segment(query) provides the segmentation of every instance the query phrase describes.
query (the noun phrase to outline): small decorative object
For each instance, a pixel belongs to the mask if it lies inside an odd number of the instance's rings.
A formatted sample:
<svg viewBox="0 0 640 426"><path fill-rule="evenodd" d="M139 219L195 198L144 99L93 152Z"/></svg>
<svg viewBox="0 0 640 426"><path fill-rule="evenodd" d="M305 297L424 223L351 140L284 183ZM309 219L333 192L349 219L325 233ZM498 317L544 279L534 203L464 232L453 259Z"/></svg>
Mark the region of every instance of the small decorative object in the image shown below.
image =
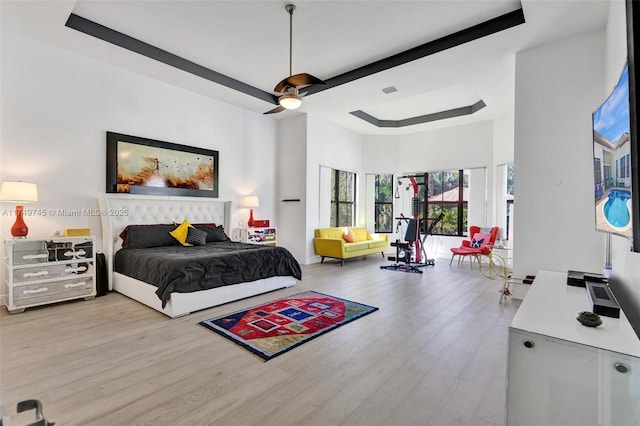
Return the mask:
<svg viewBox="0 0 640 426"><path fill-rule="evenodd" d="M264 227L269 227L270 225L270 220L264 220L254 219L253 223L253 227L259 227L257 228Z"/></svg>
<svg viewBox="0 0 640 426"><path fill-rule="evenodd" d="M63 232L63 236L67 237L78 236L89 236L91 232L89 228L65 228Z"/></svg>
<svg viewBox="0 0 640 426"><path fill-rule="evenodd" d="M38 200L37 186L35 183L19 182L3 182L0 192L0 201L5 201L18 203L16 206L16 219L14 224L11 229L11 236L18 238L25 238L28 233L28 228L23 219L23 203L37 202Z"/></svg>
<svg viewBox="0 0 640 426"><path fill-rule="evenodd" d="M259 207L259 200L258 196L246 196L248 197L244 197L243 203L244 207L249 207L250 209L250 214L248 222L248 226L250 227L254 227L253 208L258 207Z"/></svg>
<svg viewBox="0 0 640 426"><path fill-rule="evenodd" d="M584 311L579 313L578 317L576 319L583 325L589 327L596 327L602 324L602 321L599 315L595 313L587 311Z"/></svg>

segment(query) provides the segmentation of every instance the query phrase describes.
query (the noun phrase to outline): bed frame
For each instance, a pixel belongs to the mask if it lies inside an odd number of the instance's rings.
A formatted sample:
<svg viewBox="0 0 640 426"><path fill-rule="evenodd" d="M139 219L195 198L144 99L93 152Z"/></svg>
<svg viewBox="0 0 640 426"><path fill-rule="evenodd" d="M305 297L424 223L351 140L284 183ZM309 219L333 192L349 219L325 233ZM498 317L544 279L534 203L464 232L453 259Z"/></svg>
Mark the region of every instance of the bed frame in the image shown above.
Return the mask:
<svg viewBox="0 0 640 426"><path fill-rule="evenodd" d="M279 276L246 283L225 286L189 293L171 293L170 299L164 309L159 297L155 293L157 287L113 271L114 255L121 247L120 233L127 225L138 224L181 223L185 218L192 223L214 223L223 225L227 233L229 232L230 213L231 203L209 198L142 196L142 195L107 194L98 201L101 211L103 248L106 258L109 290L114 290L150 307L172 318L186 315L192 312L282 288L294 286L297 280L290 276L283 277Z"/></svg>

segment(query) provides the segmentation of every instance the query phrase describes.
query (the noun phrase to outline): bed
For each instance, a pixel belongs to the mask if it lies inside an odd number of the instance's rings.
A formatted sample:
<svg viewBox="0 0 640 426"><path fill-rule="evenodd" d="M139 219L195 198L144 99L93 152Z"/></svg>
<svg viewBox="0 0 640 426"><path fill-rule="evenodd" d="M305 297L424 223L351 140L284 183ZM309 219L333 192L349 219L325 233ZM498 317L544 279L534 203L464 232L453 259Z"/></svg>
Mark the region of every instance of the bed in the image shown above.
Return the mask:
<svg viewBox="0 0 640 426"><path fill-rule="evenodd" d="M116 254L122 247L121 233L129 225L139 225L180 223L186 218L192 223L214 224L223 225L225 230L230 230L229 222L231 203L208 198L137 196L117 194L106 194L99 202L103 236L103 248L107 264L108 288L122 294L173 318L186 315L192 312L278 289L294 286L298 280L293 276L277 276L197 291L181 292L170 292L166 297L160 298L157 293L159 287L115 271L114 267Z"/></svg>

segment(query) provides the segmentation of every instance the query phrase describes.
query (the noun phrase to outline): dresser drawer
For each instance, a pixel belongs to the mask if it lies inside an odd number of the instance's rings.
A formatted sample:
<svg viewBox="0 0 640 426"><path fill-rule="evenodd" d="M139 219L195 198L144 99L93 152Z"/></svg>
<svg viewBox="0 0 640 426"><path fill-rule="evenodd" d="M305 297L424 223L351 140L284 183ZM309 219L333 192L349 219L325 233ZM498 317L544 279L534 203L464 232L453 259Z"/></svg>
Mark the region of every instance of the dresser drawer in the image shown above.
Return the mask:
<svg viewBox="0 0 640 426"><path fill-rule="evenodd" d="M94 295L94 291L93 278L88 275L85 277L66 280L34 284L15 286L13 288L13 305L17 307L35 304L39 304L58 301L73 298Z"/></svg>
<svg viewBox="0 0 640 426"><path fill-rule="evenodd" d="M48 262L49 258L49 253L47 249L46 242L42 241L23 241L15 243L12 256L13 264L18 265L42 263Z"/></svg>
<svg viewBox="0 0 640 426"><path fill-rule="evenodd" d="M79 263L65 264L35 266L27 268L19 268L13 270L13 283L17 284L29 282L47 280L57 278L66 277L73 278L83 274L93 275L94 271L92 263L87 262L83 262Z"/></svg>
<svg viewBox="0 0 640 426"><path fill-rule="evenodd" d="M61 261L87 258L91 258L91 254L89 254L87 249L81 248L56 248L56 257L57 261Z"/></svg>

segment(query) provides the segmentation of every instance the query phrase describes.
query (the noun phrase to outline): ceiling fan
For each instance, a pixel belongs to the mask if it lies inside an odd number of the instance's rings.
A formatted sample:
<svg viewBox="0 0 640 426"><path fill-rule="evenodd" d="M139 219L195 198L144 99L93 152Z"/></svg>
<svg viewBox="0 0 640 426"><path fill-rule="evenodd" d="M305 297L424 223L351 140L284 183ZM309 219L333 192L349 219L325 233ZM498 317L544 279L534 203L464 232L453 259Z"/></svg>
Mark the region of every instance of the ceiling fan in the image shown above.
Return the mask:
<svg viewBox="0 0 640 426"><path fill-rule="evenodd" d="M289 76L281 81L275 86L274 91L279 95L278 100L279 106L263 114L271 114L280 112L286 109L296 109L301 105L303 96L306 94L298 91L305 87L315 84L326 84L324 81L307 73L303 73L292 75L292 26L293 14L296 8L294 4L289 4L284 7L289 15L290 30L289 35Z"/></svg>

